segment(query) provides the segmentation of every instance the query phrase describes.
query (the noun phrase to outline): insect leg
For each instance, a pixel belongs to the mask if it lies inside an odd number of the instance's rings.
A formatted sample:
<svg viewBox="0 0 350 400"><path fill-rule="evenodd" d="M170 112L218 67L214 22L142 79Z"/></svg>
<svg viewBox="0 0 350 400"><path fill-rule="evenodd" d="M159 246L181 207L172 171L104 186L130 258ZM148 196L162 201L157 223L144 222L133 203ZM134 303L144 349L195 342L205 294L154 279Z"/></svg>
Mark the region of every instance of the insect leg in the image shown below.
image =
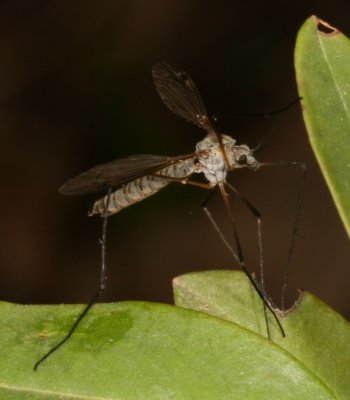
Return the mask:
<svg viewBox="0 0 350 400"><path fill-rule="evenodd" d="M264 266L263 249L262 242L261 219L261 214L251 202L241 193L233 186L227 182L226 183L227 187L243 202L255 218L257 223L258 248L259 254L259 263L260 283L261 287L263 290L265 286L264 277Z"/></svg>
<svg viewBox="0 0 350 400"><path fill-rule="evenodd" d="M274 310L270 304L265 294L264 290L249 271L246 266L244 260L242 248L236 226L232 208L231 204L228 198L228 195L225 190L224 183L219 183L218 185L227 211L230 219L232 229L236 247L240 266L252 284L261 299L265 305L271 312L278 326L283 337L285 337L285 333L283 328ZM267 321L267 329L268 337L270 338L269 326Z"/></svg>
<svg viewBox="0 0 350 400"><path fill-rule="evenodd" d="M230 119L247 118L257 117L258 118L268 118L280 113L282 113L290 108L297 103L299 103L302 99L302 97L298 97L296 98L286 105L278 109L272 111L266 112L253 113L235 114L237 115L217 114L213 115L213 118L216 123L220 118Z"/></svg>
<svg viewBox="0 0 350 400"><path fill-rule="evenodd" d="M60 341L54 346L43 356L36 362L34 366L35 372L39 366L50 356L56 351L66 342L67 342L89 311L96 302L104 290L106 286L106 245L107 233L108 211L108 207L106 207L103 219L102 232L102 236L100 241L101 245L101 266L99 284L98 288L95 294L90 301L85 307L72 326L64 338ZM111 194L111 187L108 191L106 204L108 205Z"/></svg>
<svg viewBox="0 0 350 400"><path fill-rule="evenodd" d="M237 262L239 265L240 263L239 257L227 240L219 227L207 206L211 198L215 192L216 188L207 183L203 183L195 181L188 180L187 178L179 178L166 176L158 174L151 174L153 176L165 179L169 181L177 182L182 184L186 184L195 186L210 190L209 196L205 200L201 205L209 220L220 237L223 242Z"/></svg>
<svg viewBox="0 0 350 400"><path fill-rule="evenodd" d="M292 233L292 238L290 246L288 252L286 263L283 272L282 282L281 297L280 304L281 302L281 309L284 310L285 306L285 294L289 275L292 256L295 248L296 241L299 231L300 219L302 211L303 202L305 185L306 175L307 170L305 162L288 162L280 161L278 162L266 162L260 163L261 167L269 166L276 167L292 167L301 168L302 170L297 198L297 203L294 221Z"/></svg>
<svg viewBox="0 0 350 400"><path fill-rule="evenodd" d="M231 205L228 200L228 196L222 183L218 184L227 210L229 214L234 236L237 252L232 247L226 239L210 212L206 206L215 190L212 191L204 203L203 208L214 228L244 272L245 273L262 300L266 308L270 310L280 330L283 337L285 337L285 332L275 312L269 302L263 288L261 288L259 284L248 270L245 265L242 248L240 242L234 219ZM153 174L151 175L171 181L197 186L208 189L213 189L213 187L209 184L192 181L185 178L179 178L158 174ZM270 338L269 324L265 313L267 332L268 338Z"/></svg>
<svg viewBox="0 0 350 400"><path fill-rule="evenodd" d="M159 174L152 174L148 175L151 176L161 178L170 182L175 182L180 183L186 185L188 184L189 185L195 186L206 189L212 189L212 187L209 183L193 181L188 179L189 178L181 178L175 177Z"/></svg>
<svg viewBox="0 0 350 400"><path fill-rule="evenodd" d="M271 304L273 304L267 294L265 289L264 268L263 248L262 243L261 218L261 214L251 202L241 193L233 186L227 182L226 183L227 187L234 192L237 197L243 202L255 218L257 222L258 249L259 253L259 272L260 284L262 292L265 298ZM267 317L267 310L265 302L263 302L263 306L267 332L268 337L270 337L268 320Z"/></svg>
<svg viewBox="0 0 350 400"><path fill-rule="evenodd" d="M207 206L209 202L214 194L216 190L216 187L211 190L211 191L207 197L201 205L202 208L209 220L212 225L222 241L228 249L231 254L238 264L240 264L240 262L239 258L237 254L228 241L224 235L222 231L216 222L212 214Z"/></svg>

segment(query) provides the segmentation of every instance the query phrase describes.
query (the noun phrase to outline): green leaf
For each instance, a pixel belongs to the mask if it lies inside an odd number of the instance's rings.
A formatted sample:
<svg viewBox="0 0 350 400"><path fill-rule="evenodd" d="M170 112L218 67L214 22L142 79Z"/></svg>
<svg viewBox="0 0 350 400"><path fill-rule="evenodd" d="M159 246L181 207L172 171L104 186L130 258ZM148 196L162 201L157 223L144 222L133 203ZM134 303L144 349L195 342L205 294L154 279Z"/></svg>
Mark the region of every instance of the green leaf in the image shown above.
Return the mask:
<svg viewBox="0 0 350 400"><path fill-rule="evenodd" d="M350 75L349 71L350 59L350 40L340 32L323 21L314 16L304 23L298 34L295 52L295 64L298 88L302 101L303 115L311 144L346 229L350 237Z"/></svg>
<svg viewBox="0 0 350 400"><path fill-rule="evenodd" d="M350 324L337 313L311 294L304 292L292 310L279 316L287 336L283 338L273 318L269 317L272 339L277 345L284 349L320 379L335 395L337 399L348 399L350 391ZM234 271L209 271L187 274L174 279L174 284L175 303L179 306L207 313L238 324L266 336L266 325L264 317L262 302L247 278L242 272Z"/></svg>
<svg viewBox="0 0 350 400"><path fill-rule="evenodd" d="M81 311L81 306L26 306L4 303L0 303L1 332L0 385L0 398L4 400L11 399L107 399L139 400L194 399L241 399L288 399L319 400L336 398L320 380L301 363L274 343L236 324L203 313L167 305L136 302L96 305L68 342L48 359L34 373L32 364L64 336L73 319Z"/></svg>

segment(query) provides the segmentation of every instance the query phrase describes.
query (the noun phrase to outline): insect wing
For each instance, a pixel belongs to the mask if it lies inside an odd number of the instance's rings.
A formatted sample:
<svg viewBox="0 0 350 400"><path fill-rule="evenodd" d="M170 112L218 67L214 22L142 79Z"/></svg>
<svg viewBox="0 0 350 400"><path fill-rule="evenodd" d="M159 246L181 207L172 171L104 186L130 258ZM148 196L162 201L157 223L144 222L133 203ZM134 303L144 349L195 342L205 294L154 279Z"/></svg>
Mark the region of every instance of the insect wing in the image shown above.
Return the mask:
<svg viewBox="0 0 350 400"><path fill-rule="evenodd" d="M184 156L174 157L161 156L157 155L141 154L143 155L136 155L125 158L118 159L108 163L98 165L75 177L69 180L59 188L59 193L66 195L80 195L108 190L110 188L114 188L140 177L148 175L168 166L189 158L195 158L194 154Z"/></svg>
<svg viewBox="0 0 350 400"><path fill-rule="evenodd" d="M155 86L160 97L169 109L179 116L201 128L212 132L212 127L199 91L187 73L180 68L170 64L164 63L158 63L153 66L152 73Z"/></svg>

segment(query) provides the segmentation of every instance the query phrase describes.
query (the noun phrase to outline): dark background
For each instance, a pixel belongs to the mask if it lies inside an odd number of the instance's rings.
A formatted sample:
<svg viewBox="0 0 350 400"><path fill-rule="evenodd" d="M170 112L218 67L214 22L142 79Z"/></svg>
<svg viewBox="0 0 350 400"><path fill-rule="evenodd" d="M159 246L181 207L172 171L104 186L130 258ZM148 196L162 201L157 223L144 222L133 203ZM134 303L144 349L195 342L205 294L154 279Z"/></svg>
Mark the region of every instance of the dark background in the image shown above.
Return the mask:
<svg viewBox="0 0 350 400"><path fill-rule="evenodd" d="M1 300L25 303L87 302L96 288L99 272L101 219L86 216L96 196L65 197L58 194L58 188L64 181L97 164L130 154L147 153L170 155L191 153L204 133L174 115L163 105L154 88L151 77L151 66L158 61L174 62L187 70L199 88L211 113L233 115L278 109L297 97L293 63L293 52L297 31L306 18L315 13L350 36L350 3L346 1L321 2L245 1L99 1L16 1L0 3L0 130L1 134L0 281ZM108 289L103 297L104 301L137 299L172 302L171 278L189 271L236 267L229 254L214 232L199 206L207 194L205 190L173 184L157 195L122 212L109 220L108 255ZM310 148L301 116L300 106L296 105L284 113L266 119L222 118L219 125L239 141L254 147L264 138L270 144L256 156L262 161L284 160L307 161L308 173L304 206L288 291L289 302L296 296L295 288L304 288L314 293L346 316L350 317L349 266L350 247L348 239ZM281 285L281 274L290 244L300 170L268 168L257 172L245 171L232 172L230 181L253 202L263 215L263 235L268 291L277 301ZM237 200L233 199L247 264L252 271L257 269L257 245L255 221ZM226 216L218 195L209 206L226 230Z"/></svg>

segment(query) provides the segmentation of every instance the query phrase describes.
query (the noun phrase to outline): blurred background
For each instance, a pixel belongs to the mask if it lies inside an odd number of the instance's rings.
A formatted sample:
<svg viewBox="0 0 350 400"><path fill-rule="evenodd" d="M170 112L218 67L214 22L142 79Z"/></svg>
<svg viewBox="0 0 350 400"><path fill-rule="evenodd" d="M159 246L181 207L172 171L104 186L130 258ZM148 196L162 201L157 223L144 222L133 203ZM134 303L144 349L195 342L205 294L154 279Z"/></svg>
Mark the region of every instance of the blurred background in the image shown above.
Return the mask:
<svg viewBox="0 0 350 400"><path fill-rule="evenodd" d="M129 155L143 153L174 155L192 153L203 132L170 112L162 103L155 90L151 77L151 66L158 61L174 62L187 70L200 90L210 113L224 115L217 121L222 131L253 147L263 140L270 144L256 155L260 161L306 161L308 168L304 205L288 288L288 304L296 298L296 288L307 289L350 318L350 250L349 241L310 148L298 104L285 112L269 118L237 118L239 114L270 111L283 107L297 97L293 63L293 53L297 31L306 18L315 13L350 36L350 3L346 1L321 2L241 1L144 1L138 0L118 1L15 0L0 3L0 129L1 135L0 300L24 303L87 303L97 287L100 263L101 218L86 216L97 196L67 197L58 194L58 188L68 179L98 164ZM200 207L208 192L202 189L172 184L156 195L123 211L109 219L108 236L108 286L102 301L139 300L172 302L171 278L185 272L238 267L214 231ZM281 288L282 273L290 244L301 170L288 168L268 168L255 172L242 170L231 174L229 179L263 214L263 237L268 291L277 302ZM238 226L248 267L255 272L258 264L256 222L245 208L233 197ZM209 207L225 232L229 234L226 215L220 197L215 195Z"/></svg>

